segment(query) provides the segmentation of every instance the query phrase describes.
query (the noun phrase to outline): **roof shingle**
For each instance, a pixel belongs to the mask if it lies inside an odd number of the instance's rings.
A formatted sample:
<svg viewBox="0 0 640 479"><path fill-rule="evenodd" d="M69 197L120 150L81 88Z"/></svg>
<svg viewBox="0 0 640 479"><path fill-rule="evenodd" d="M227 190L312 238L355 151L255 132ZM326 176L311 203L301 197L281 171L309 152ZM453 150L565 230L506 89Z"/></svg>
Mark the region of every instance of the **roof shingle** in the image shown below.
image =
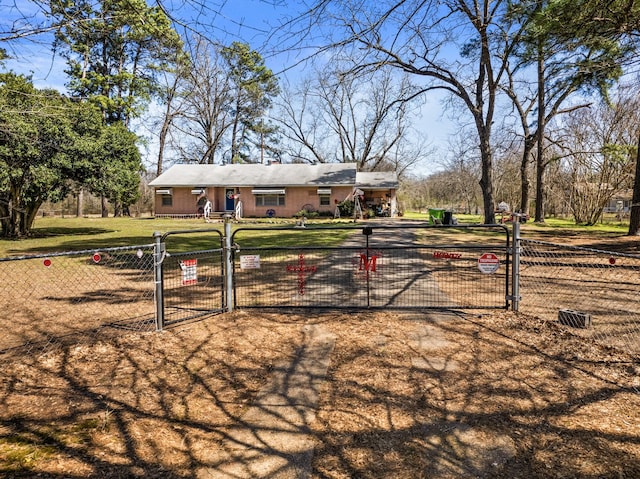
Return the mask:
<svg viewBox="0 0 640 479"><path fill-rule="evenodd" d="M356 163L324 163L322 164L273 164L269 165L257 164L240 164L220 165L198 164L176 164L151 182L150 185L155 187L232 186L238 187L247 186L265 186L269 187L282 186L305 186L309 185L328 186L356 185Z"/></svg>

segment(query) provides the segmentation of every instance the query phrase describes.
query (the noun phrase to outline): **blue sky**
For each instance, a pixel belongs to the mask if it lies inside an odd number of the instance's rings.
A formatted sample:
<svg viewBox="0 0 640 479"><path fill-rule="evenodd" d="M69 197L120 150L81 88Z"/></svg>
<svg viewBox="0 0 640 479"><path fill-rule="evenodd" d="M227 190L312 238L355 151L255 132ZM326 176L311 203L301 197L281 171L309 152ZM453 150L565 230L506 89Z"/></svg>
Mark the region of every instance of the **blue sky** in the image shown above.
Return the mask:
<svg viewBox="0 0 640 479"><path fill-rule="evenodd" d="M162 4L178 22L175 27L180 33L188 34L189 30L193 30L223 44L228 44L235 40L247 42L255 49L262 50L272 26L278 25L278 18L292 11L282 6L278 7L266 0L231 0L203 1L197 9L192 6L198 3L191 0L163 0ZM51 49L51 35L40 36L0 43L14 58L6 62L9 68L21 73L33 73L34 81L38 87L51 86L63 89L66 80L63 72L64 62L53 56ZM24 23L21 19L26 18L33 23L39 23L45 21L37 8L28 0L0 0L0 39L6 38L7 32ZM286 64L278 60L278 64L270 67L275 71L284 68Z"/></svg>
<svg viewBox="0 0 640 479"><path fill-rule="evenodd" d="M188 28L192 28L223 42L227 42L247 36L254 37L265 36L261 32L267 13L274 16L273 7L265 8L264 3L258 0L245 0L224 5L217 15L213 10L213 4L209 3L207 9L201 12L178 5L187 5L186 1L170 1L162 3ZM39 86L56 86L63 89L65 80L63 72L64 64L59 58L54 58L51 51L51 34L19 40L14 40L2 44L14 58L7 62L8 67L22 73L33 72L35 83ZM43 17L31 2L23 0L0 0L0 30L3 34L24 23L20 19L24 17L34 23L45 21ZM253 14L247 18L247 13ZM258 27L250 26L254 24Z"/></svg>
<svg viewBox="0 0 640 479"><path fill-rule="evenodd" d="M304 67L288 69L300 59L293 53L270 56L269 51L273 46L268 44L269 36L285 17L295 15L290 5L299 5L298 2L286 2L282 0L216 0L212 1L178 0L163 0L162 5L179 23L176 28L183 34L192 29L226 45L235 40L247 42L255 49L261 51L268 67L277 73L286 70L289 79L295 81L296 75L304 75ZM61 58L54 56L51 50L51 35L44 36L0 44L16 57L6 62L7 67L18 73L31 74L35 85L40 88L49 87L64 90L67 79L64 73L65 64ZM446 151L448 138L453 126L442 114L442 107L437 96L432 95L428 99L417 127L421 134L427 136L429 142L442 151ZM32 3L24 0L0 0L0 40L12 27L15 21L27 16L32 22L42 20ZM138 133L148 136L148 131ZM420 174L428 171L415 171Z"/></svg>

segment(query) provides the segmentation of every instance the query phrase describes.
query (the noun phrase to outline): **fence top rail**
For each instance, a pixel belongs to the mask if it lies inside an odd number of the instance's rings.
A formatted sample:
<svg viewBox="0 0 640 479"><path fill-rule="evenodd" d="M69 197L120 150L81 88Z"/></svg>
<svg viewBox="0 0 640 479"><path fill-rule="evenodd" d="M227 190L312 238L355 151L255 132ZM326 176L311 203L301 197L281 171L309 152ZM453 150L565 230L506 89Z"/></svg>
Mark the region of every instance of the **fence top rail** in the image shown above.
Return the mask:
<svg viewBox="0 0 640 479"><path fill-rule="evenodd" d="M420 229L437 229L442 230L446 229L459 230L488 229L502 230L508 237L510 233L509 228L501 224L474 224L452 225L436 225L428 223L419 223L392 225L371 223L369 224L347 225L317 225L308 223L303 226L297 225L280 225L274 226L270 225L260 226L242 226L235 229L233 234L243 231L258 231L271 230L302 231L343 230L363 231L363 233L368 230L397 230Z"/></svg>
<svg viewBox="0 0 640 479"><path fill-rule="evenodd" d="M537 240L522 238L520 238L521 245L524 242L540 245L546 246L550 246L558 248L567 249L578 251L601 254L612 256L625 257L637 259L640 259L640 255L611 251L578 246L572 245L561 244Z"/></svg>
<svg viewBox="0 0 640 479"><path fill-rule="evenodd" d="M283 251L332 251L336 250L353 251L362 251L362 245L348 246L343 245L333 246L306 246L302 245L290 246L270 246L266 247L258 246L241 246L236 244L233 248L235 252L256 250ZM369 248L373 250L389 251L400 250L464 250L468 251L483 250L487 250L487 245L465 245L440 244L436 245L413 245L391 246L376 245ZM507 251L508 247L506 244L500 248Z"/></svg>
<svg viewBox="0 0 640 479"><path fill-rule="evenodd" d="M215 253L220 253L224 251L224 248L214 248L216 249L199 250L195 250L186 252L170 253L167 252L165 255L167 257L176 257L189 256L206 254Z"/></svg>
<svg viewBox="0 0 640 479"><path fill-rule="evenodd" d="M436 225L424 222L416 223L405 224L396 224L392 225L386 224L364 223L356 225L347 225L343 224L335 225L314 225L316 224L302 226L298 225L281 225L273 226L269 225L261 226L242 226L235 229L231 236L231 241L235 242L236 235L244 231L297 231L301 234L310 233L319 233L324 231L341 230L361 231L363 235L371 235L374 230L438 230L442 231L447 230L477 230L481 229L488 230L497 230L505 235L507 247L510 245L510 229L506 226L502 224L474 224L452 225Z"/></svg>
<svg viewBox="0 0 640 479"><path fill-rule="evenodd" d="M156 246L153 244L147 244L143 245L138 245L117 247L101 248L94 248L82 250L77 250L58 252L53 252L29 255L25 255L0 258L0 262L11 261L35 259L56 257L81 255L86 254L93 254L97 252L106 253L111 253L119 251L126 251L142 249L152 249Z"/></svg>
<svg viewBox="0 0 640 479"><path fill-rule="evenodd" d="M223 233L219 229L207 228L202 228L200 229L193 229L177 230L169 231L163 234L158 232L154 233L154 237L156 236L160 236L163 243L169 235L174 235L182 234L205 233L217 233L221 239L223 237Z"/></svg>

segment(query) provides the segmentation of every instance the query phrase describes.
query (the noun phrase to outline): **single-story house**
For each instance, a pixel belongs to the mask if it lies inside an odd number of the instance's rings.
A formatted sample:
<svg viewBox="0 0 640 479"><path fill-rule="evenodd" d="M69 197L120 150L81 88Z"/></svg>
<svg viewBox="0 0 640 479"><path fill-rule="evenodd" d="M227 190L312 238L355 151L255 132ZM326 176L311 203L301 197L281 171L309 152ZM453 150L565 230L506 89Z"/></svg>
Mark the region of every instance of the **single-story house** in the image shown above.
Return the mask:
<svg viewBox="0 0 640 479"><path fill-rule="evenodd" d="M632 189L624 189L620 190L617 190L609 200L604 208L604 213L616 213L619 215L628 215L630 212L632 203L633 191Z"/></svg>
<svg viewBox="0 0 640 479"><path fill-rule="evenodd" d="M202 216L205 205L209 200L213 213L234 213L238 216L253 217L291 217L302 210L334 214L337 204L358 194L364 210L372 210L378 214L395 216L397 212L396 197L398 180L396 172L357 172L356 163L290 164L273 163L269 164L234 164L220 165L198 164L176 164L149 183L155 190L155 217L179 217Z"/></svg>

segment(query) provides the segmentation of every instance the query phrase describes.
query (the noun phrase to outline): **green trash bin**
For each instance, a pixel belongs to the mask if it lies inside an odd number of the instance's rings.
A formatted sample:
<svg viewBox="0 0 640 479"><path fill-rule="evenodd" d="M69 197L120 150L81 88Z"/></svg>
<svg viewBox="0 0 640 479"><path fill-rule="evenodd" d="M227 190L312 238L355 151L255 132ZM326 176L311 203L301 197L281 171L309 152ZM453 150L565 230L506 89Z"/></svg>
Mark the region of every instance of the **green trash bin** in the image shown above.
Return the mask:
<svg viewBox="0 0 640 479"><path fill-rule="evenodd" d="M444 209L439 209L433 208L435 209L429 209L430 223L431 224L443 224L445 211Z"/></svg>

